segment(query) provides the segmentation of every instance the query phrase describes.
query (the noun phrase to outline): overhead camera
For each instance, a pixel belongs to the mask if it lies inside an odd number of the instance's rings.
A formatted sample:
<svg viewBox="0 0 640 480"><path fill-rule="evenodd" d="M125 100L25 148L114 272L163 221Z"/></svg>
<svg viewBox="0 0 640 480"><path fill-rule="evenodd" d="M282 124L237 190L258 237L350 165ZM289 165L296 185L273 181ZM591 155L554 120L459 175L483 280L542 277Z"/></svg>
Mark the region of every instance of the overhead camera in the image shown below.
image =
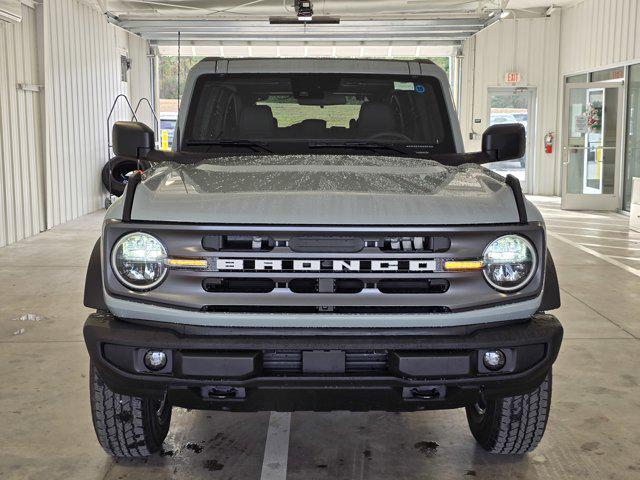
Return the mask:
<svg viewBox="0 0 640 480"><path fill-rule="evenodd" d="M311 21L313 16L313 6L311 0L295 0L295 8L297 15L299 21Z"/></svg>

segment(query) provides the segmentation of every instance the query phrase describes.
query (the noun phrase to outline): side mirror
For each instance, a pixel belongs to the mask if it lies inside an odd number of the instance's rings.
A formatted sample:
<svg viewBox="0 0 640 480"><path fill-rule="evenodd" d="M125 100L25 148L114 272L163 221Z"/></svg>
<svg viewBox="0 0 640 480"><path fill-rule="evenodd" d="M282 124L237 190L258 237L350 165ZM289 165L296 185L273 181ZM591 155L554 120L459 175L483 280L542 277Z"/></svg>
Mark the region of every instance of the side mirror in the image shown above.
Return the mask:
<svg viewBox="0 0 640 480"><path fill-rule="evenodd" d="M482 138L482 152L487 155L495 162L522 158L525 154L526 150L526 131L523 125L518 123L513 123L509 124L501 124L488 127L485 131Z"/></svg>
<svg viewBox="0 0 640 480"><path fill-rule="evenodd" d="M123 156L135 158L143 158L151 151L155 149L155 139L153 130L144 123L136 122L123 122L114 122L112 133L112 145L113 151L116 156Z"/></svg>

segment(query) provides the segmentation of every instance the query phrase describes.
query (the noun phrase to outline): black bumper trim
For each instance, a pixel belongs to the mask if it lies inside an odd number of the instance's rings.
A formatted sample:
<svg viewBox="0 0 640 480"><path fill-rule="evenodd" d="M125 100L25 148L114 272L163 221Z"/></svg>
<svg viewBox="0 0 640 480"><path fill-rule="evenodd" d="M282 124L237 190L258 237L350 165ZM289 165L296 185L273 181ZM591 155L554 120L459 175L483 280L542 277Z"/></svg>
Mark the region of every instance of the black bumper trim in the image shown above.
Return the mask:
<svg viewBox="0 0 640 480"><path fill-rule="evenodd" d="M439 335L391 335L387 332L356 337L336 334L329 336L304 335L290 336L229 335L219 336L179 334L173 330L126 322L105 313L96 313L89 316L84 328L84 336L91 359L110 388L117 392L140 396L162 397L167 391L173 404L190 408L254 411L259 410L379 410L402 411L432 408L454 408L473 403L481 390L486 397L521 394L536 388L545 378L557 356L563 333L560 323L553 315L537 314L527 321L478 329L470 333ZM483 349L500 348L524 351L534 345L543 346L543 357L520 371L516 369L508 373L483 374L480 369L472 366L470 374L462 374L459 369L435 378L408 378L392 372L376 372L317 374L313 373L275 374L256 369L251 375L237 378L181 377L175 372L152 373L128 371L109 362L104 355L104 344L138 348L157 348L179 354L184 350L210 353L276 350L374 350L423 352L427 355L466 351L471 352L471 359L478 358L477 352ZM246 392L241 398L204 398L202 391L213 387ZM447 393L435 398L406 398L407 390L431 388Z"/></svg>

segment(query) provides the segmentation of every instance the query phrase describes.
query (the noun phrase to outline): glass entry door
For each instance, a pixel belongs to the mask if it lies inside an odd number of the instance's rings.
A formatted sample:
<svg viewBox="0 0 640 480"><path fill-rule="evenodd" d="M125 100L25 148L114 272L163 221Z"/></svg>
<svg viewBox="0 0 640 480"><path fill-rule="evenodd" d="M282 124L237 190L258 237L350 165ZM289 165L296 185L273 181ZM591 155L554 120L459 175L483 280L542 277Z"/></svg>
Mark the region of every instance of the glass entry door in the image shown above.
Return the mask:
<svg viewBox="0 0 640 480"><path fill-rule="evenodd" d="M512 123L519 123L524 126L527 134L527 144L525 155L519 159L492 163L484 165L488 168L503 176L511 174L518 178L524 191L531 191L530 184L532 162L534 155L533 149L535 145L535 90L528 88L489 88L488 93L489 110L488 112L489 126L497 124Z"/></svg>
<svg viewBox="0 0 640 480"><path fill-rule="evenodd" d="M623 103L622 86L608 83L592 83L588 84L571 84L566 87L566 95L564 120L565 128L562 153L563 177L562 208L570 210L617 210L619 206L620 150Z"/></svg>

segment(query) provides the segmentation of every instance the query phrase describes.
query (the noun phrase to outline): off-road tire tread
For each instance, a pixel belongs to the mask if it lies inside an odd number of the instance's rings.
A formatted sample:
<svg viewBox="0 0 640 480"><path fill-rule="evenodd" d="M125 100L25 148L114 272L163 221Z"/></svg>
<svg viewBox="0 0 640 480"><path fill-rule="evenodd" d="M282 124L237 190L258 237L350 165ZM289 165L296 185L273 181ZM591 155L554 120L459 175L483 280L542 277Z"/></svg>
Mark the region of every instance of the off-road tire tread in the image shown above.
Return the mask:
<svg viewBox="0 0 640 480"><path fill-rule="evenodd" d="M160 450L169 428L171 413L171 408L166 408L161 422L155 411L155 402L149 399L119 394L111 391L101 378L93 364L90 368L90 398L94 428L99 442L105 451L110 455L116 457L146 457Z"/></svg>
<svg viewBox="0 0 640 480"><path fill-rule="evenodd" d="M528 394L512 396L494 400L487 406L486 419L479 425L473 421L475 407L467 407L467 414L471 431L475 438L483 448L495 454L518 455L533 451L538 445L544 434L550 410L552 383L551 371L541 385Z"/></svg>

